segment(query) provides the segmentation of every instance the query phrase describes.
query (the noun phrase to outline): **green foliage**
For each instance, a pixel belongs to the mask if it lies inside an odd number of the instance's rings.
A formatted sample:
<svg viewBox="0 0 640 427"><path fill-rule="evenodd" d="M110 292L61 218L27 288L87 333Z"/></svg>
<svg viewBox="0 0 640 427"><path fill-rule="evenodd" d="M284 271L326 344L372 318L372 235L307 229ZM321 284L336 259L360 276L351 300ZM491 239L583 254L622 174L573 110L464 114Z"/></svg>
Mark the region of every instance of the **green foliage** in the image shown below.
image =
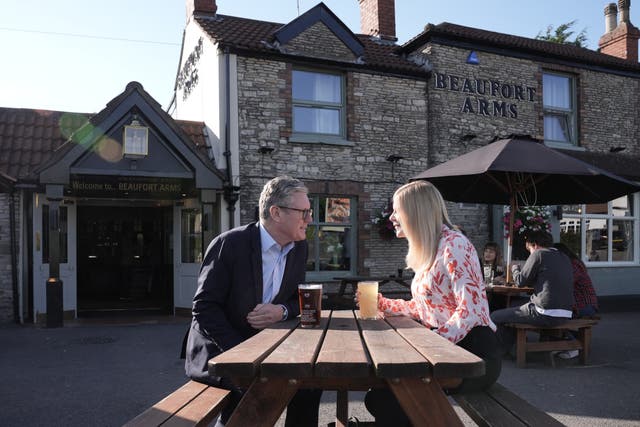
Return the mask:
<svg viewBox="0 0 640 427"><path fill-rule="evenodd" d="M579 33L572 42L570 39L575 33L572 29L577 20L573 20L573 21L560 25L554 30L553 26L549 25L546 30L546 33L539 32L535 38L541 40L557 43L574 45L578 47L586 47L587 42L586 29L584 29Z"/></svg>

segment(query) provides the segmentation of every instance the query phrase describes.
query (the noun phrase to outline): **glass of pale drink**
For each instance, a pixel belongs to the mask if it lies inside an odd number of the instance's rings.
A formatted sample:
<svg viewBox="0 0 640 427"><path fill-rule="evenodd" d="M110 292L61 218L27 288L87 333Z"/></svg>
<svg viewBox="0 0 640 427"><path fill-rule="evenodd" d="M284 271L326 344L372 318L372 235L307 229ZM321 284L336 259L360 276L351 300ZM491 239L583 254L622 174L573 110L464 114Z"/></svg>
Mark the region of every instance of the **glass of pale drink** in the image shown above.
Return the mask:
<svg viewBox="0 0 640 427"><path fill-rule="evenodd" d="M377 305L378 301L378 282L372 281L366 281L362 282L358 282L359 301L359 317L362 319L377 319L378 309Z"/></svg>

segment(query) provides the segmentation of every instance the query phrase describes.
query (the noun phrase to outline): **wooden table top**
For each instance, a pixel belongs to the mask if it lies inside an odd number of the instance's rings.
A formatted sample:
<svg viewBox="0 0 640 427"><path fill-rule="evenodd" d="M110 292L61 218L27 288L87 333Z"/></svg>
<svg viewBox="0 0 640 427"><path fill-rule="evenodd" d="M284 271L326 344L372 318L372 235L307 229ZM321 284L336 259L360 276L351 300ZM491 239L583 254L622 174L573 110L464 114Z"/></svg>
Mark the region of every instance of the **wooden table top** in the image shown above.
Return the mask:
<svg viewBox="0 0 640 427"><path fill-rule="evenodd" d="M209 360L210 375L230 377L239 385L250 385L248 394L253 393L254 404L264 411L267 406L276 408L272 418L264 414L254 420L256 408L248 409L249 402L237 408L228 425L270 425L266 420L277 419L289 400L298 388L319 388L327 390L366 390L372 387L390 387L415 425L424 425L425 419L433 424L433 409L443 417L441 425L461 425L441 389L440 382L478 376L484 374L484 361L407 317L390 317L385 320L360 320L352 310L323 311L321 326L311 329L300 328L296 319L275 324L235 347ZM268 406L263 401L270 392L273 396ZM415 398L416 394L431 400L431 404Z"/></svg>
<svg viewBox="0 0 640 427"><path fill-rule="evenodd" d="M523 293L532 294L535 290L531 287L518 287L514 285L493 285L489 286L486 286L486 291L491 292L503 294L519 294Z"/></svg>

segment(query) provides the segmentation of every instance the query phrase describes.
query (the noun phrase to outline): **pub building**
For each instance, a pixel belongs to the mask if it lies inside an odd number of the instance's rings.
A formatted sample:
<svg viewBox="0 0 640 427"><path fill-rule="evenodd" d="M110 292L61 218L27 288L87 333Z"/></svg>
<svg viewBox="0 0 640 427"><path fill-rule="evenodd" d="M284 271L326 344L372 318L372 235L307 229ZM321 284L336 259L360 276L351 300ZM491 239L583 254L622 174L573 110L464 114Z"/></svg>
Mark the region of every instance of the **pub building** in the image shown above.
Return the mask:
<svg viewBox="0 0 640 427"><path fill-rule="evenodd" d="M285 173L301 179L309 186L314 218L308 229L307 280L331 284L344 275L394 275L404 264L406 242L389 235L385 221L393 191L411 177L435 165L510 135L529 135L558 150L634 181L640 181L640 118L635 107L640 94L639 31L629 20L630 0L607 4L598 51L445 23L427 24L422 32L403 44L396 43L394 0L360 0L361 28L357 34L321 2L288 23L274 23L225 15L214 0L187 0L185 29L173 100L165 113L139 83L132 82L97 115L81 115L52 111L0 108L0 256L7 267L0 272L0 319L4 322L44 322L48 316L48 292L62 282L63 316L71 318L111 311L140 311L189 314L202 254L211 238L224 230L256 220L259 191L268 179ZM638 295L640 223L638 193L601 204L550 206L553 237L578 251L588 267L598 295ZM449 203L452 220L463 228L478 250L490 239L504 244L503 206Z"/></svg>

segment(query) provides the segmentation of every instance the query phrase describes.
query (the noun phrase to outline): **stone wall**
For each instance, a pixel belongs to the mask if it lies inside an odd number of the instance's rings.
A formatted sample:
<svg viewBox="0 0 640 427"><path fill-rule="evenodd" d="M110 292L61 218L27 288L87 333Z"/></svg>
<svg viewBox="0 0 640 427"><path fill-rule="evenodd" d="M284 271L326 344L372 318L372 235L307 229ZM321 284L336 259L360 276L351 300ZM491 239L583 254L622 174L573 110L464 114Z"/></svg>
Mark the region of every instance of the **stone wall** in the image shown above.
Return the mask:
<svg viewBox="0 0 640 427"><path fill-rule="evenodd" d="M354 61L357 59L353 52L336 37L327 26L321 22L317 22L283 46L283 50L290 54L301 55L306 55L343 61Z"/></svg>
<svg viewBox="0 0 640 427"><path fill-rule="evenodd" d="M358 274L391 274L404 265L406 246L401 240L383 240L371 227L370 220L386 203L395 189L410 177L425 169L428 154L427 131L427 118L424 81L390 76L349 72L345 72L347 105L347 144L303 143L290 142L291 128L291 65L282 62L251 58L238 58L238 93L240 146L241 223L254 220L260 190L268 179L281 174L289 174L306 182L314 193L356 196L358 200ZM396 165L385 159L392 154L404 157ZM262 154L258 151L261 146L273 148L273 152Z"/></svg>
<svg viewBox="0 0 640 427"><path fill-rule="evenodd" d="M422 46L421 51L433 66L433 73L428 82L429 139L432 143L429 158L430 167L485 145L495 138L505 137L512 134L530 135L539 139L544 139L544 128L542 102L542 74L546 71L564 73L575 76L578 111L578 145L590 151L608 152L611 147L625 146L624 155L640 154L640 144L633 144L638 140L639 110L630 107L637 103L640 82L633 78L551 63L542 63L529 60L476 51L477 65L466 63L471 50L435 44ZM485 205L450 204L449 208L453 221L462 225L477 248L481 249L491 232L488 220L488 211ZM479 80L486 84L484 95L474 91ZM506 104L504 109L494 109L494 102ZM503 235L501 230L494 230L495 239ZM479 107L481 102L487 107L483 112Z"/></svg>
<svg viewBox="0 0 640 427"><path fill-rule="evenodd" d="M14 311L13 306L13 289L11 260L11 238L10 215L10 195L6 193L0 193L0 324L5 323L10 323L14 321L13 315ZM19 200L15 198L16 206ZM16 224L18 223L16 218Z"/></svg>
<svg viewBox="0 0 640 427"><path fill-rule="evenodd" d="M579 85L580 109L579 114L580 144L590 151L609 152L609 148L621 146L627 147L622 154L627 155L640 155L640 147L638 143L640 124L640 111L636 107L640 93L640 80L611 74L585 70L580 70L579 75Z"/></svg>

